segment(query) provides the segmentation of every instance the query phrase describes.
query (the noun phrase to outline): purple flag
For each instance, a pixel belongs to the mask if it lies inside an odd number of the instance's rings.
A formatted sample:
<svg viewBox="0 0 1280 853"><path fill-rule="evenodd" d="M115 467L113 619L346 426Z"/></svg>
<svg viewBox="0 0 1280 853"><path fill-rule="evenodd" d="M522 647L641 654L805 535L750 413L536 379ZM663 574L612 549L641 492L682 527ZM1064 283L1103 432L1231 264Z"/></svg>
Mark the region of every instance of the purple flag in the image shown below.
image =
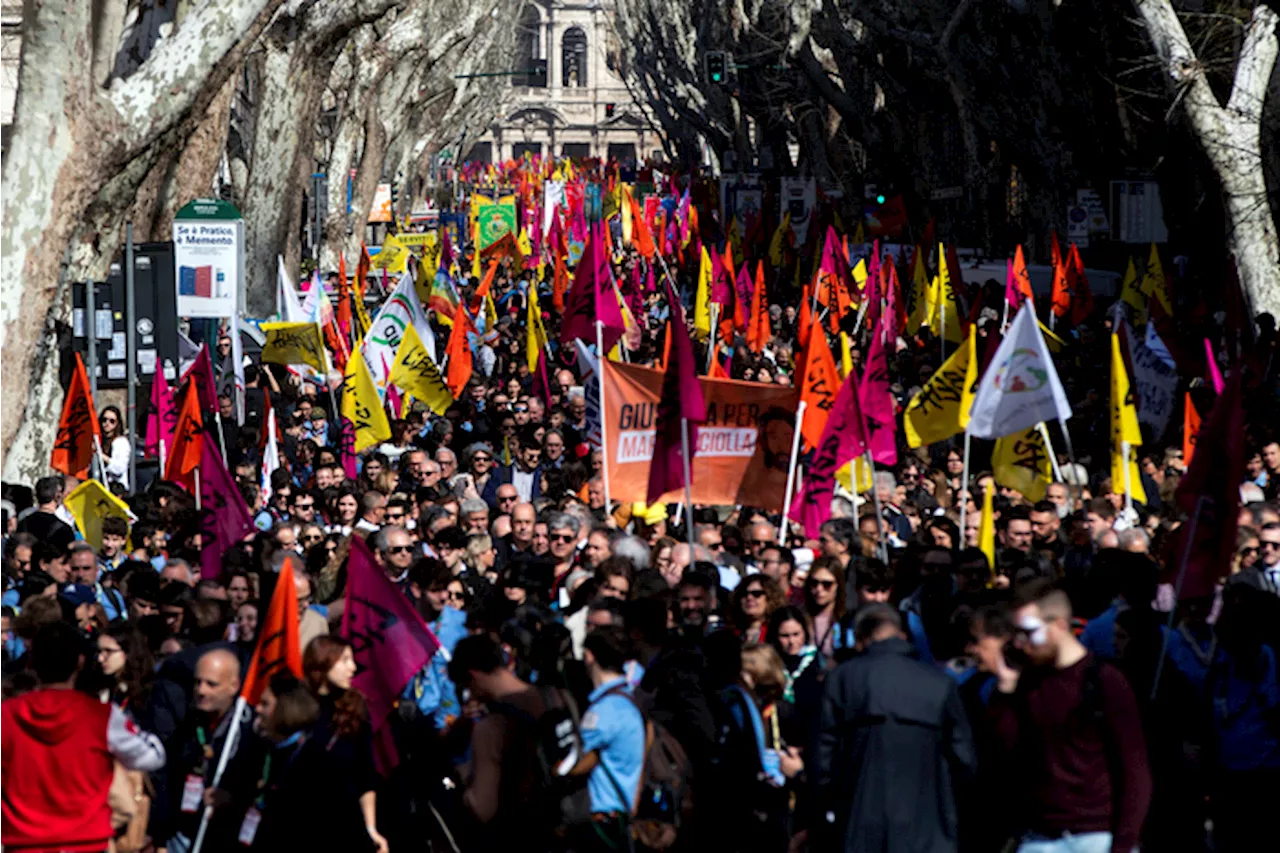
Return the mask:
<svg viewBox="0 0 1280 853"><path fill-rule="evenodd" d="M744 314L749 313L753 298L754 292L754 283L748 271L749 264L744 261L738 272L736 283L736 295L741 305L744 306Z"/></svg>
<svg viewBox="0 0 1280 853"><path fill-rule="evenodd" d="M1222 395L1225 383L1214 354L1213 347L1209 339L1205 337L1204 344L1208 372L1216 394Z"/></svg>
<svg viewBox="0 0 1280 853"><path fill-rule="evenodd" d="M603 351L608 352L624 331L624 322L610 279L610 272L601 227L598 222L592 229L577 268L573 285L566 299L565 315L562 324L561 339L565 344L577 338L589 344L596 341L596 321L603 325Z"/></svg>
<svg viewBox="0 0 1280 853"><path fill-rule="evenodd" d="M378 738L379 731L387 726L388 717L407 684L432 659L441 644L405 595L387 575L361 537L352 536L349 556L345 606L339 635L351 643L357 667L353 683L365 696L377 745L384 746L389 739ZM397 760L395 754L376 747L374 758L380 772L388 772Z"/></svg>
<svg viewBox="0 0 1280 853"><path fill-rule="evenodd" d="M224 553L254 531L250 513L235 482L223 461L214 433L206 431L203 435L203 463L199 466L202 525L201 575L206 578L218 578L222 573L222 558Z"/></svg>
<svg viewBox="0 0 1280 853"><path fill-rule="evenodd" d="M151 396L151 410L147 418L144 447L144 453L150 456L159 456L161 441L167 449L173 447L173 433L178 417L178 411L174 401L172 392L162 370L157 368L153 378Z"/></svg>
<svg viewBox="0 0 1280 853"><path fill-rule="evenodd" d="M439 268L447 272L452 264L453 258L453 251L450 237L447 228L442 227L439 229L440 237L440 245ZM363 290L365 283L361 282L359 287Z"/></svg>
<svg viewBox="0 0 1280 853"><path fill-rule="evenodd" d="M792 505L789 518L804 525L807 536L818 538L820 525L830 518L836 471L844 464L866 452L868 446L867 429L859 401L859 391L855 372L850 372L844 381L832 406L818 446L798 496Z"/></svg>
<svg viewBox="0 0 1280 853"><path fill-rule="evenodd" d="M712 246L710 252L712 267L712 286L709 301L724 306L731 306L733 302L733 282L726 270L723 259L716 247Z"/></svg>
<svg viewBox="0 0 1280 853"><path fill-rule="evenodd" d="M870 448L874 462L893 466L897 461L896 434L896 419L890 381L887 355L884 344L886 334L883 329L877 329L873 332L859 395L859 403L865 416Z"/></svg>
<svg viewBox="0 0 1280 853"><path fill-rule="evenodd" d="M207 343L203 343L195 361L180 378L180 382L192 381L197 392L201 411L216 411L217 405L217 396L211 360Z"/></svg>
<svg viewBox="0 0 1280 853"><path fill-rule="evenodd" d="M662 495L685 486L681 419L689 420L690 472L697 445L696 424L706 421L706 404L698 377L694 354L680 302L672 290L669 280L664 280L666 295L671 314L669 326L672 339L669 359L665 367L661 398L658 404L655 422L655 444L650 469L646 501L652 504Z"/></svg>

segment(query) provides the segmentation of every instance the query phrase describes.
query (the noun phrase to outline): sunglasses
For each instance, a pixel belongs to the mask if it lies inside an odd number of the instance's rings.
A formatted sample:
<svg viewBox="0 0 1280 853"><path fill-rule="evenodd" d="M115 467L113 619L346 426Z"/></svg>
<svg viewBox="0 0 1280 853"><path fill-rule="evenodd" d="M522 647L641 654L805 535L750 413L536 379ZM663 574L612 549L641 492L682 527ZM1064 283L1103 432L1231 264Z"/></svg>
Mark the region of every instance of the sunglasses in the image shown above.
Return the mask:
<svg viewBox="0 0 1280 853"><path fill-rule="evenodd" d="M493 457L486 455L478 454L473 457L473 461L479 461L484 462L491 461Z"/></svg>
<svg viewBox="0 0 1280 853"><path fill-rule="evenodd" d="M1280 549L1280 542L1262 541L1259 546L1263 549Z"/></svg>
<svg viewBox="0 0 1280 853"><path fill-rule="evenodd" d="M549 540L564 543L575 542L577 537L572 535L562 534L555 534L548 536Z"/></svg>
<svg viewBox="0 0 1280 853"><path fill-rule="evenodd" d="M1255 556L1259 553L1260 549L1259 547L1247 547L1240 549L1239 553L1243 556Z"/></svg>
<svg viewBox="0 0 1280 853"><path fill-rule="evenodd" d="M743 593L746 597L757 598L762 598L766 596L766 592L762 589L756 588L747 590Z"/></svg>
<svg viewBox="0 0 1280 853"><path fill-rule="evenodd" d="M807 582L807 586L811 588L820 588L824 590L828 590L832 589L836 586L836 582L833 580L809 579Z"/></svg>
<svg viewBox="0 0 1280 853"><path fill-rule="evenodd" d="M313 507L315 506L314 502L310 502L306 503L294 503L295 508L302 510L315 508Z"/></svg>
<svg viewBox="0 0 1280 853"><path fill-rule="evenodd" d="M447 600L451 601L464 602L466 597L464 592L451 591L447 593Z"/></svg>
<svg viewBox="0 0 1280 853"><path fill-rule="evenodd" d="M513 407L513 411L517 413L524 413L529 411L528 406L522 406L518 405Z"/></svg>
<svg viewBox="0 0 1280 853"><path fill-rule="evenodd" d="M753 546L765 546L773 544L775 540L765 539L752 539L747 542Z"/></svg>
<svg viewBox="0 0 1280 853"><path fill-rule="evenodd" d="M390 546L386 549L386 553L394 555L397 554L403 554L412 553L414 549L412 545L405 545L401 546Z"/></svg>
<svg viewBox="0 0 1280 853"><path fill-rule="evenodd" d="M324 536L313 534L309 535L305 535L301 538L303 542L317 542L324 538L322 537Z"/></svg>

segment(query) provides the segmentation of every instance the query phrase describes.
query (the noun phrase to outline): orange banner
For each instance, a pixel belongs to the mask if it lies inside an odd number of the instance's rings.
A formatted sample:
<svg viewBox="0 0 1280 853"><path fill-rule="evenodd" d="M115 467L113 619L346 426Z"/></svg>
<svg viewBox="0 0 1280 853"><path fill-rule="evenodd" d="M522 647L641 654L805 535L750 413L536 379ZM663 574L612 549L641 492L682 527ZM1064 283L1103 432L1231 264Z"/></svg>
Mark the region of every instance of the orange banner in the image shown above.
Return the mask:
<svg viewBox="0 0 1280 853"><path fill-rule="evenodd" d="M747 505L773 511L782 509L798 399L797 389L739 381L699 377L707 406L707 421L699 426L692 467L692 498L695 505ZM655 437L654 423L663 382L662 371L605 360L603 364L610 487L612 499L637 503L645 500ZM683 489L663 495L662 502L683 502Z"/></svg>

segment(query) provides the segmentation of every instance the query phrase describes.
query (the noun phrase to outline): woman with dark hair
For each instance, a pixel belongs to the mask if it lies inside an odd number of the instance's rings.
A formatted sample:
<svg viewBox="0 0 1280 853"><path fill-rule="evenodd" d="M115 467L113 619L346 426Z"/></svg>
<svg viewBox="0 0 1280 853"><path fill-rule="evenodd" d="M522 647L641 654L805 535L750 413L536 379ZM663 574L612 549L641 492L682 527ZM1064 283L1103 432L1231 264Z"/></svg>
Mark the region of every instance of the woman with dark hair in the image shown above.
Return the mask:
<svg viewBox="0 0 1280 853"><path fill-rule="evenodd" d="M734 629L744 643L762 643L766 641L768 624L772 614L786 603L786 596L776 582L765 574L750 575L736 587L733 593L730 617Z"/></svg>
<svg viewBox="0 0 1280 853"><path fill-rule="evenodd" d="M325 532L331 534L350 535L359 516L359 500L354 490L346 486L342 486L336 496L330 516L331 522L326 528Z"/></svg>
<svg viewBox="0 0 1280 853"><path fill-rule="evenodd" d="M107 455L104 464L106 484L110 486L118 484L128 492L129 486L128 478L130 456L132 452L131 440L125 434L125 424L119 408L112 406L105 406L101 411L98 417L101 433L102 451Z"/></svg>
<svg viewBox="0 0 1280 853"><path fill-rule="evenodd" d="M809 633L826 667L835 666L835 649L845 647L839 625L846 608L845 573L841 566L838 558L825 556L814 559L805 581L804 606Z"/></svg>
<svg viewBox="0 0 1280 853"><path fill-rule="evenodd" d="M769 643L780 655L787 676L782 697L794 707L796 723L807 735L797 744L807 747L812 741L821 708L822 692L821 666L817 649L812 645L805 614L800 608L788 605L779 608L771 615L767 630Z"/></svg>
<svg viewBox="0 0 1280 853"><path fill-rule="evenodd" d="M144 720L148 711L155 672L155 661L145 637L132 623L116 622L109 626L96 637L96 660L89 674L87 683L103 702L112 702L129 711L136 719Z"/></svg>
<svg viewBox="0 0 1280 853"><path fill-rule="evenodd" d="M349 828L361 819L378 853L387 853L388 844L376 829L376 773L373 766L372 733L365 696L351 684L357 668L349 641L333 635L322 635L313 639L304 650L303 668L306 684L319 703L319 721L316 727L316 735L333 768L330 779L342 780L336 787L342 790L343 813L333 815L332 820L340 820L357 839L360 833ZM348 811L345 803L358 804L358 810Z"/></svg>
<svg viewBox="0 0 1280 853"><path fill-rule="evenodd" d="M343 829L340 822L335 826L333 819L338 805L326 789L337 788L324 776L332 771L325 763L323 751L316 746L315 728L319 715L319 704L303 682L288 672L274 676L263 691L256 707L256 727L265 740L256 797L241 825L240 841L252 850L265 851L285 849L318 850L353 841L336 834ZM350 849L370 849L369 839L363 839ZM316 820L316 815L325 815L327 820Z"/></svg>

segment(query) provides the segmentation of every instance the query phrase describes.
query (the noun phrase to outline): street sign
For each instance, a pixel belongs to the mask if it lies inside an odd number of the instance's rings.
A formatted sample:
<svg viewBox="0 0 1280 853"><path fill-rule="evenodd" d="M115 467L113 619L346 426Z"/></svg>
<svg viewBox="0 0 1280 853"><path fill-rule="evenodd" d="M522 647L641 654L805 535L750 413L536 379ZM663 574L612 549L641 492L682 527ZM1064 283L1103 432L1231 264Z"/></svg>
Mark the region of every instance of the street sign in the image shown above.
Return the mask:
<svg viewBox="0 0 1280 853"><path fill-rule="evenodd" d="M1070 242L1076 243L1079 248L1085 248L1089 246L1090 224L1090 216L1088 208L1082 205L1068 206L1067 215L1067 237Z"/></svg>
<svg viewBox="0 0 1280 853"><path fill-rule="evenodd" d="M961 198L963 194L963 187L959 186L954 186L950 187L944 187L931 191L931 200L948 200Z"/></svg>
<svg viewBox="0 0 1280 853"><path fill-rule="evenodd" d="M176 214L172 229L174 246L173 259L175 274L178 316L189 317L229 318L243 300L244 274L244 223L240 212L230 203L215 199L197 199L187 204Z"/></svg>

